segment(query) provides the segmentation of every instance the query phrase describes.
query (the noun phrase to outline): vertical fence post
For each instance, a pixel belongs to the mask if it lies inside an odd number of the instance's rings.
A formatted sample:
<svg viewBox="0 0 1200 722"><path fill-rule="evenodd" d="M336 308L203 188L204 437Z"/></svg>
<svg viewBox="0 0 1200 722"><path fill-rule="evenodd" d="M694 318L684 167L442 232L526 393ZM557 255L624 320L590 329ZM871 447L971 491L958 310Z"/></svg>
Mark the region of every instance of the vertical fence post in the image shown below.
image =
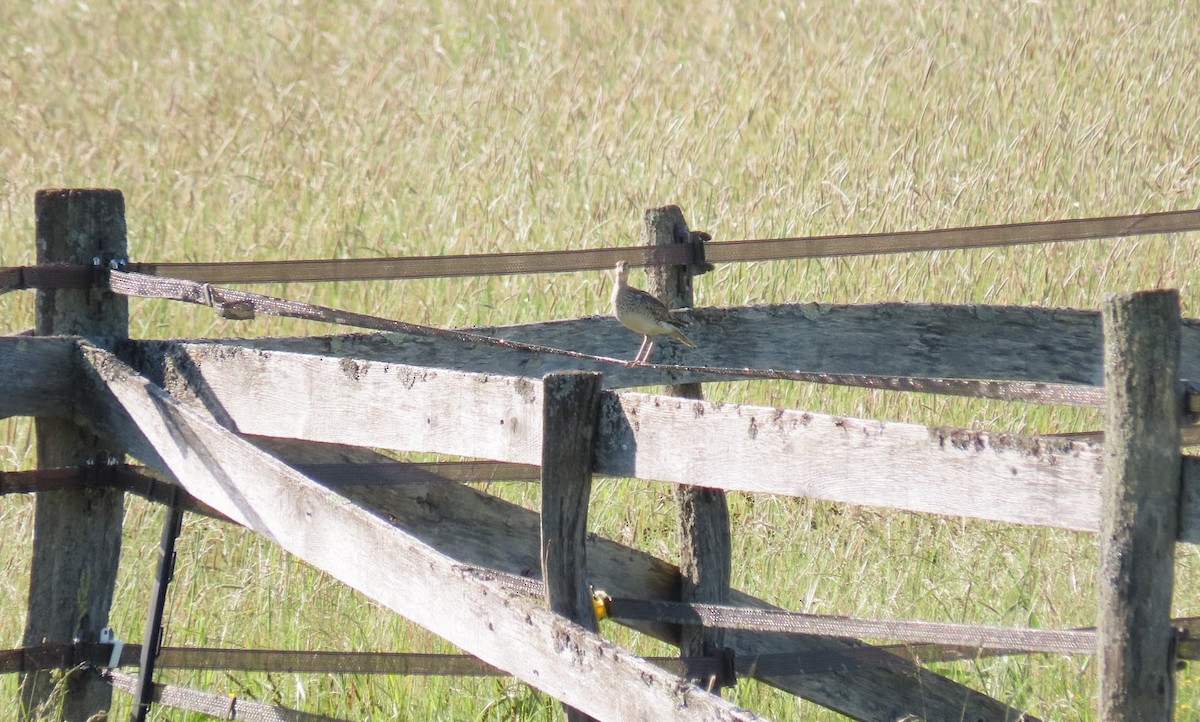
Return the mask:
<svg viewBox="0 0 1200 722"><path fill-rule="evenodd" d="M27 647L43 643L99 642L99 631L107 625L120 551L124 494L111 488L44 492L37 494L27 618L23 642ZM124 201L120 191L108 189L40 190L35 197L37 263L91 263L95 257L126 257L127 247ZM81 335L111 339L128 337L128 300L97 289L47 289L36 292L36 333L43 335ZM68 419L37 418L35 427L38 468L80 466L110 455L97 438ZM64 682L62 719L82 722L98 710L107 710L111 699L110 687L92 674L70 675ZM22 715L31 716L52 697L56 682L48 671L24 674L20 682Z"/></svg>
<svg viewBox="0 0 1200 722"><path fill-rule="evenodd" d="M1104 380L1107 396L1102 511L1099 539L1100 568L1098 632L1099 718L1108 722L1155 722L1172 719L1174 698L1173 659L1173 632L1170 621L1181 477L1180 423L1182 411L1179 371L1181 326L1178 292L1171 290L1110 295L1103 304L1104 348Z"/></svg>
<svg viewBox="0 0 1200 722"><path fill-rule="evenodd" d="M543 379L543 427L541 481L541 556L544 585L550 609L591 631L598 630L587 574L586 559L587 520L602 377L600 373L567 371L548 374ZM583 722L592 718L564 704L569 722Z"/></svg>
<svg viewBox="0 0 1200 722"><path fill-rule="evenodd" d="M680 543L681 597L684 602L723 604L728 602L731 571L731 547L729 514L724 490L678 485L675 490L679 511L678 534ZM646 210L644 217L644 245L658 245L692 242L692 234L679 207L671 205ZM647 268L648 290L669 308L693 306L692 278L687 267ZM724 646L723 634L720 630L686 626L681 631L680 650L683 657L716 655ZM704 398L700 383L672 385L670 395L697 400Z"/></svg>

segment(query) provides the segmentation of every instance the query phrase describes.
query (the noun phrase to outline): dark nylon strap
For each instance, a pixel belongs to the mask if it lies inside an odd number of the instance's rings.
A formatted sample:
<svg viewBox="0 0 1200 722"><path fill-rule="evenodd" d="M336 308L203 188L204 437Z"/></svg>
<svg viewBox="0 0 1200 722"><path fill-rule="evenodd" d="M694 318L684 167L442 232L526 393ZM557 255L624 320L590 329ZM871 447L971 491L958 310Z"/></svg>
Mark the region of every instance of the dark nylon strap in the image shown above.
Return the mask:
<svg viewBox="0 0 1200 722"><path fill-rule="evenodd" d="M829 615L814 615L778 610L655 600L605 599L606 616L618 621L645 621L710 626L742 630L857 639L861 637L904 641L894 645L866 645L856 649L761 655L738 655L735 666L738 674L766 676L815 673L921 662L950 661L1029 653L1095 654L1096 644L1095 628L1063 630L1016 629L983 625L868 619ZM541 580L480 567L462 566L461 572L490 581L497 581L517 593L541 597L543 588ZM1171 620L1178 636L1176 655L1181 659L1200 659L1200 636L1200 617L1185 617Z"/></svg>
<svg viewBox="0 0 1200 722"><path fill-rule="evenodd" d="M101 487L117 488L163 504L169 504L178 489L180 493L179 504L184 510L227 521L227 517L191 496L172 483L156 477L148 468L122 464L98 464L93 466L0 472L0 495L15 493L36 493L49 491L74 490Z"/></svg>
<svg viewBox="0 0 1200 722"><path fill-rule="evenodd" d="M524 481L540 480L540 467L529 464L487 461L396 462L374 463L340 463L296 464L295 468L308 476L319 478L323 484L334 486L351 485L364 486L421 483ZM156 477L147 467L120 464L112 466L71 467L0 472L0 494L39 492L113 486L136 493L148 499L168 503L173 483Z"/></svg>
<svg viewBox="0 0 1200 722"><path fill-rule="evenodd" d="M1087 240L1200 230L1200 209L1143 214L966 227L947 229L793 238L736 240L706 244L706 259L711 262L724 262L805 258L949 250Z"/></svg>
<svg viewBox="0 0 1200 722"><path fill-rule="evenodd" d="M111 478L93 479L84 468L56 468L20 471L0 472L0 495L8 494L81 489L90 486L109 486L114 484Z"/></svg>
<svg viewBox="0 0 1200 722"><path fill-rule="evenodd" d="M753 631L849 638L863 637L903 641L912 644L931 644L966 649L1034 653L1092 654L1095 650L1096 642L1094 630L1051 630L1017 629L979 625L897 620L878 620L840 616L807 614L778 610L658 600L643 600L605 597L606 616L617 620L661 622ZM531 596L542 596L543 586L540 580L477 567L462 567L463 572L501 583L513 591Z"/></svg>
<svg viewBox="0 0 1200 722"><path fill-rule="evenodd" d="M688 244L535 252L375 258L185 263L179 262L130 262L122 267L130 272L210 283L242 284L247 283L357 281L567 272L612 269L619 260L634 266L675 265L700 266L700 247ZM0 268L0 292L32 288L84 288L92 284L97 269L91 266L59 264Z"/></svg>
<svg viewBox="0 0 1200 722"><path fill-rule="evenodd" d="M392 674L422 676L482 676L507 674L470 655L384 652L348 652L178 647L164 647L157 662L160 668L300 673ZM739 656L735 663L739 673L745 673L756 664L760 673L797 673L896 664L907 661L934 662L1042 652L1043 645L1037 641L1035 650L1016 647L982 648L977 645L955 645L943 639L933 642L870 646L845 650ZM105 668L111 660L113 644L44 644L39 646L0 651L0 674L71 668L84 664ZM674 673L695 677L719 674L721 664L713 658L650 657L646 659ZM1185 660L1200 660L1200 617L1186 617L1171 620L1177 632L1177 658ZM750 610L769 613L754 620L746 616L744 625L729 627L769 632L780 626L769 617L792 613L775 610ZM117 666L136 666L141 652L139 644L126 644L123 648ZM634 600L609 600L610 610L629 609ZM541 587L540 581L515 577L529 583L513 587L517 591ZM1094 634L1094 628L1065 630L1070 634ZM513 576L491 571L489 578ZM970 629L975 625L951 625ZM879 620L856 620L876 624ZM836 621L845 617L825 617ZM697 623L696 617L684 623Z"/></svg>
<svg viewBox="0 0 1200 722"><path fill-rule="evenodd" d="M47 264L36 266L0 268L0 293L15 290L35 288L85 288L92 285L96 270L89 266L66 264Z"/></svg>
<svg viewBox="0 0 1200 722"><path fill-rule="evenodd" d="M550 354L627 367L636 365L630 361L491 337L464 331L442 329L236 290L182 279L164 278L113 270L108 272L110 289L115 293L138 297L170 299L210 306L227 318L246 319L260 313L425 337L437 337L534 353ZM1080 385L962 379L940 379L778 370L656 364L642 364L644 368L680 373L709 374L732 378L789 380L879 389L1081 406L1098 406L1104 402L1103 388ZM702 316L703 310L696 310L691 315Z"/></svg>
<svg viewBox="0 0 1200 722"><path fill-rule="evenodd" d="M424 676L490 676L507 674L471 655L453 654L307 651L303 650L263 650L165 647L159 658L159 667L166 668L302 673L385 674ZM122 665L126 664L127 654L124 650L121 659ZM130 660L136 665L136 657Z"/></svg>
<svg viewBox="0 0 1200 722"><path fill-rule="evenodd" d="M941 644L970 649L1035 653L1092 654L1096 648L1096 633L1091 630L1047 630L1006 628L982 625L900 620L885 620L810 614L774 610L654 600L614 599L607 601L608 615L615 619L630 621L652 621L764 632L775 632L855 639L870 638L921 644Z"/></svg>
<svg viewBox="0 0 1200 722"><path fill-rule="evenodd" d="M306 475L320 479L321 483L337 486L342 485L370 486L403 483L487 482L508 481L540 481L540 467L527 464L487 461L445 461L441 462L348 463L296 464L295 468Z"/></svg>
<svg viewBox="0 0 1200 722"><path fill-rule="evenodd" d="M320 674L385 674L419 676L507 676L507 673L469 655L444 655L409 653L339 652L163 647L157 665L161 668ZM916 662L955 661L1022 653L1018 650L993 651L929 644L868 646L810 652L736 656L732 661L733 670L728 669L729 660L711 657L649 657L645 659L671 673L693 679L717 678L724 685L732 684L730 670L741 676L809 674L884 666L913 666ZM0 673L30 672L45 669L69 669L82 664L107 668L113 648L112 644L68 645L46 645L0 652ZM136 666L141 648L139 644L124 644L118 666Z"/></svg>
<svg viewBox="0 0 1200 722"><path fill-rule="evenodd" d="M330 651L177 647L162 647L156 668L309 674L342 674L428 676L508 676L505 672L471 655L394 652L334 652ZM35 647L0 651L0 673L30 672L45 669L69 669L84 663L98 668L109 666L113 644L45 644ZM647 657L648 661L674 673L697 677L720 674L722 663L712 658ZM140 644L125 644L122 649L117 667L137 666L141 649Z"/></svg>
<svg viewBox="0 0 1200 722"><path fill-rule="evenodd" d="M383 258L211 263L148 263L130 264L129 271L214 283L313 282L363 280L383 280L569 272L612 269L619 260L634 266L669 265L688 265L693 262L694 247L683 244L672 246L652 246L555 251Z"/></svg>
<svg viewBox="0 0 1200 722"><path fill-rule="evenodd" d="M1200 209L1145 214L915 231L768 239L751 239L688 244L555 251L391 258L189 263L130 263L127 270L209 283L308 282L500 275L582 271L610 269L620 260L633 265L689 265L698 270L707 262L738 262L946 250L1071 241L1200 230ZM0 291L39 287L83 287L90 284L93 269L81 266L0 268Z"/></svg>
<svg viewBox="0 0 1200 722"><path fill-rule="evenodd" d="M168 299L211 306L225 317L235 319L248 319L259 313L425 337L440 337L487 345L591 359L601 358L575 352L494 338L467 332L447 330L274 297L225 288L183 279L164 278L114 270L108 272L111 292L130 296ZM617 359L605 359L600 360L624 363Z"/></svg>
<svg viewBox="0 0 1200 722"><path fill-rule="evenodd" d="M297 464L295 468L306 475L318 478L321 483L333 486L374 486L399 484L516 481L540 481L540 468L532 465L489 461L445 461L420 463L404 462L370 463ZM144 467L119 464L81 467L0 472L0 495L106 487L114 487L163 504L169 504L178 491L178 503L184 510L225 521L230 519L192 496L171 482L157 477Z"/></svg>

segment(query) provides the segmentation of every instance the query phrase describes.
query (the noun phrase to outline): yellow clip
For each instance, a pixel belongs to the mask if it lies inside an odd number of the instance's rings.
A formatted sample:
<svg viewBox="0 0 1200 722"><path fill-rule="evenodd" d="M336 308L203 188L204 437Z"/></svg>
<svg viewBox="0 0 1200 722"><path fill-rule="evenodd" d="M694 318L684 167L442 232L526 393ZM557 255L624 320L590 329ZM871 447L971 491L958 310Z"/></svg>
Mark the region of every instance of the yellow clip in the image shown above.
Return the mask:
<svg viewBox="0 0 1200 722"><path fill-rule="evenodd" d="M607 603L611 600L611 597L601 590L593 589L593 606L597 621L605 619L608 617Z"/></svg>

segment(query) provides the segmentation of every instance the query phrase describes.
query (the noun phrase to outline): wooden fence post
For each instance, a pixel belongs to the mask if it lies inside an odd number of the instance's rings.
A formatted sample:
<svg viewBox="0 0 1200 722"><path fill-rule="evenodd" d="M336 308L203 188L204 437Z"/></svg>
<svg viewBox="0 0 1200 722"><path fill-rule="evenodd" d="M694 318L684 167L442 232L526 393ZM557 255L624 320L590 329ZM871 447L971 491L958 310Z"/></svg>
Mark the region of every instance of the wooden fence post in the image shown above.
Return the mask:
<svg viewBox="0 0 1200 722"><path fill-rule="evenodd" d="M1102 506L1099 545L1100 562L1098 636L1099 718L1108 722L1151 722L1172 719L1174 698L1174 642L1170 620L1181 479L1180 424L1182 409L1179 375L1181 325L1178 292L1171 290L1109 295L1102 310L1104 330L1104 381L1107 394Z"/></svg>
<svg viewBox="0 0 1200 722"><path fill-rule="evenodd" d="M37 494L27 620L23 644L30 647L42 643L99 642L99 631L107 625L120 553L123 512L123 493L112 489L44 492ZM59 189L38 191L35 197L37 263L92 263L94 258L126 257L127 247L124 201L120 191L108 189ZM105 339L128 338L128 300L97 289L49 289L36 292L36 333L40 335L81 335ZM107 458L109 453L93 435L67 418L36 418L38 468L77 466ZM82 722L95 712L109 709L112 689L93 674L75 674L66 678L61 716L64 720ZM22 675L20 686L22 715L32 716L50 699L57 682L48 671Z"/></svg>
<svg viewBox="0 0 1200 722"><path fill-rule="evenodd" d="M680 545L680 568L682 577L681 600L690 602L720 604L728 604L731 569L731 547L729 514L724 490L678 485L675 490L679 512L678 533ZM647 290L670 308L691 307L694 301L691 275L685 267L653 267L647 269ZM646 210L644 217L644 245L658 245L692 242L691 233L679 207L671 205ZM724 647L722 631L684 626L681 631L680 648L682 657L713 655ZM699 400L703 398L701 383L673 385L668 392L677 397Z"/></svg>
<svg viewBox="0 0 1200 722"><path fill-rule="evenodd" d="M594 632L598 629L587 573L586 558L587 520L602 377L601 373L569 371L547 374L543 380L543 425L541 483L541 561L547 600L551 610ZM564 704L569 722L583 722L592 718ZM612 690L598 691L609 695Z"/></svg>

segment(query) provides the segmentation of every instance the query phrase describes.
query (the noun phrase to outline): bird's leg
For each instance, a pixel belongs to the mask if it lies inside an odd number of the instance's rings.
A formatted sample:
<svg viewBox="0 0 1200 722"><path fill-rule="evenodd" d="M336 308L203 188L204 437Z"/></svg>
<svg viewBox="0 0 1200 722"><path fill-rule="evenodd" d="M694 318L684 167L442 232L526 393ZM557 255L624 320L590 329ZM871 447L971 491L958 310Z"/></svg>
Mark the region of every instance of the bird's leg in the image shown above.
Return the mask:
<svg viewBox="0 0 1200 722"><path fill-rule="evenodd" d="M642 360L643 363L648 363L652 351L655 344L648 336L647 339L648 343L644 354Z"/></svg>
<svg viewBox="0 0 1200 722"><path fill-rule="evenodd" d="M635 364L642 363L643 359L643 352L646 348L647 344L649 341L649 337L643 336L643 341L633 362Z"/></svg>

